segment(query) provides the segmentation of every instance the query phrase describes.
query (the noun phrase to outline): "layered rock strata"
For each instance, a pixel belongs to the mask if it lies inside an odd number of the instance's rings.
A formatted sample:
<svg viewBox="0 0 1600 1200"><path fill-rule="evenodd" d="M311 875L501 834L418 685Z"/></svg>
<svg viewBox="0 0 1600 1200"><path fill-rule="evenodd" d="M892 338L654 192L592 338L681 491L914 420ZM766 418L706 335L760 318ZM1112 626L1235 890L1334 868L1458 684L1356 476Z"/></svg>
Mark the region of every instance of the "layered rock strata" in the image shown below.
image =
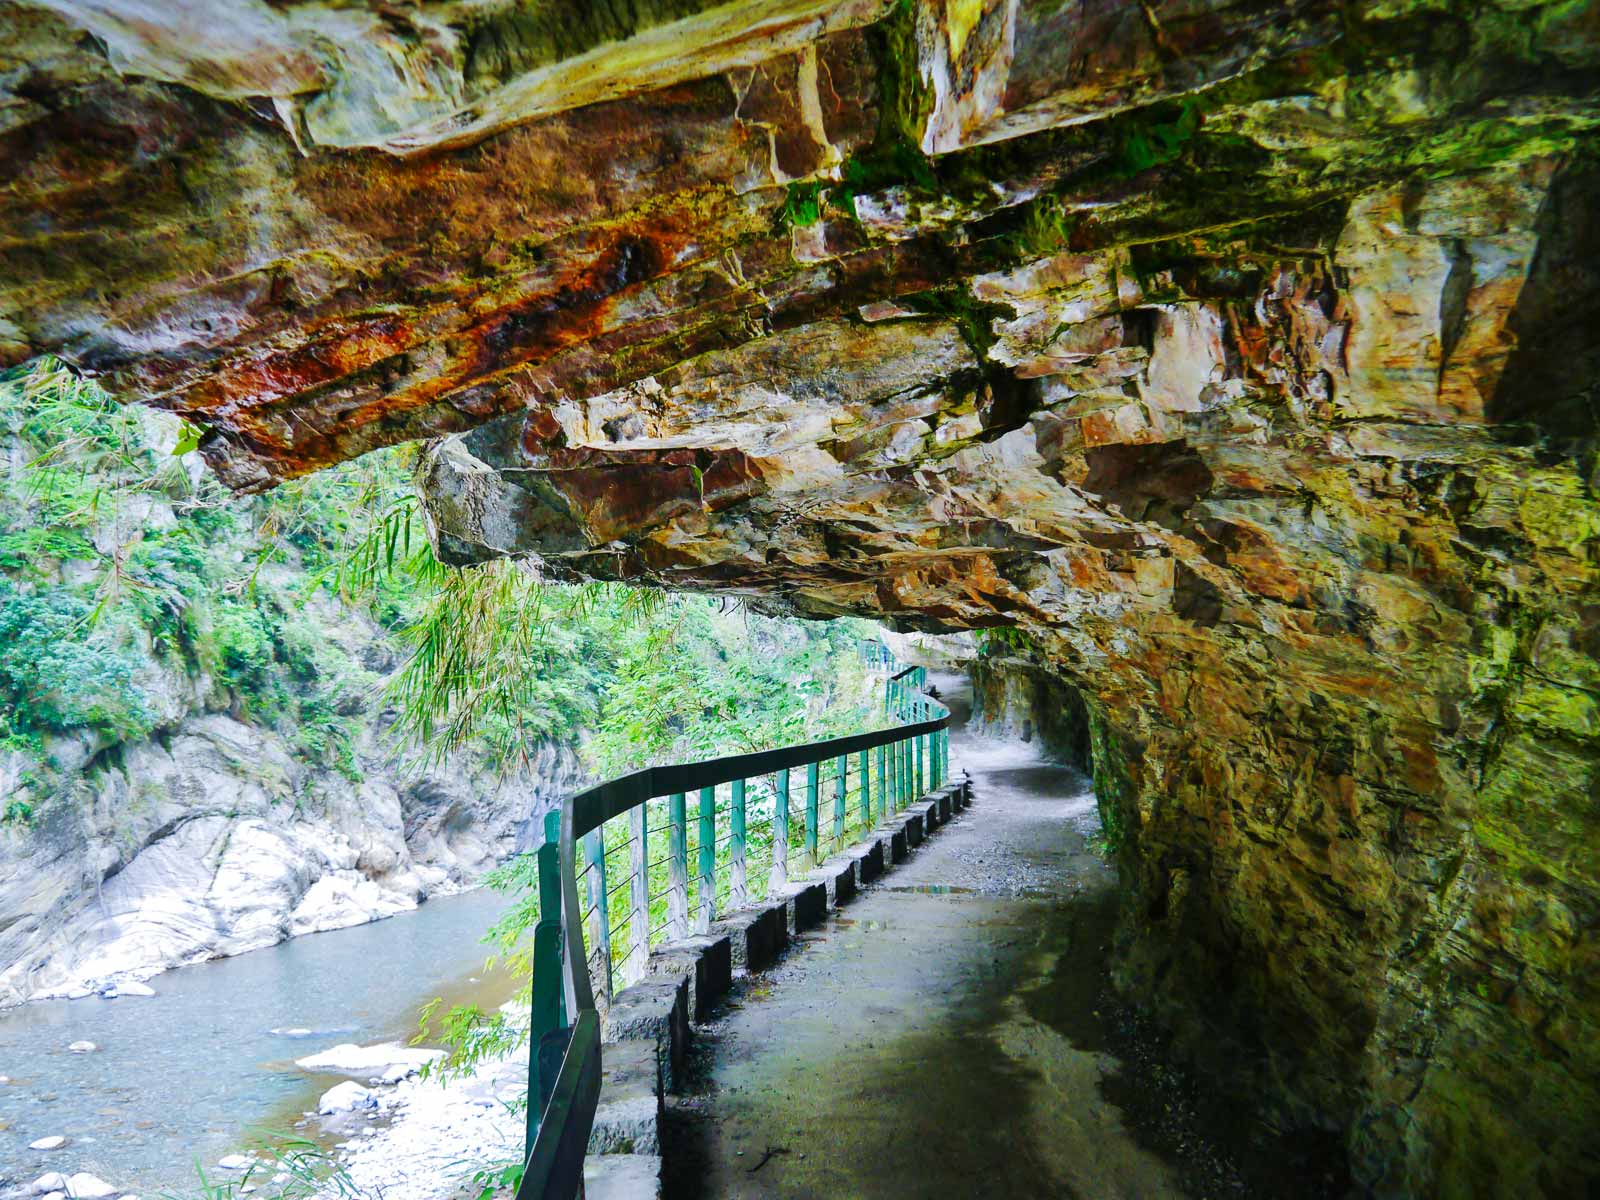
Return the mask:
<svg viewBox="0 0 1600 1200"><path fill-rule="evenodd" d="M552 5L252 6L247 40L128 20L121 4L1 5L0 356L59 351L123 392L204 425L206 458L236 488L257 488L394 441L440 434L420 475L441 550L457 561L536 554L550 573L744 594L804 614L866 613L927 630L1009 626L1088 699L1103 816L1129 888L1118 979L1283 1123L1339 1130L1358 1178L1376 1194L1580 1195L1600 1171L1600 515L1596 471L1600 288L1592 154L1600 32L1592 3L822 3L638 6L627 25L541 39Z"/></svg>

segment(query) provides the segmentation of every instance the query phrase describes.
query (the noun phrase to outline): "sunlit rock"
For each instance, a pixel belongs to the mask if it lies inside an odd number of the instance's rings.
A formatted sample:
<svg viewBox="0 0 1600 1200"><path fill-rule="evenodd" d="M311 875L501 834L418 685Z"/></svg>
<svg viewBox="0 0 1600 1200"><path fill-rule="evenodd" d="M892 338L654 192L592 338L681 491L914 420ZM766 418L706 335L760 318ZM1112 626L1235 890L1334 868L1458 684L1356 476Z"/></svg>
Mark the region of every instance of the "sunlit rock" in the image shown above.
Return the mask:
<svg viewBox="0 0 1600 1200"><path fill-rule="evenodd" d="M346 1081L335 1086L323 1094L318 1103L317 1112L321 1115L331 1115L355 1110L375 1107L376 1099L368 1089L353 1081Z"/></svg>
<svg viewBox="0 0 1600 1200"><path fill-rule="evenodd" d="M402 1046L396 1043L382 1043L364 1047L351 1043L344 1043L318 1054L297 1059L295 1064L303 1070L314 1072L347 1074L361 1077L380 1076L391 1068L399 1066L411 1071L443 1057L443 1051L431 1049Z"/></svg>
<svg viewBox="0 0 1600 1200"><path fill-rule="evenodd" d="M105 1197L117 1195L119 1190L96 1176L86 1173L76 1173L66 1179L66 1189L72 1200L101 1200Z"/></svg>

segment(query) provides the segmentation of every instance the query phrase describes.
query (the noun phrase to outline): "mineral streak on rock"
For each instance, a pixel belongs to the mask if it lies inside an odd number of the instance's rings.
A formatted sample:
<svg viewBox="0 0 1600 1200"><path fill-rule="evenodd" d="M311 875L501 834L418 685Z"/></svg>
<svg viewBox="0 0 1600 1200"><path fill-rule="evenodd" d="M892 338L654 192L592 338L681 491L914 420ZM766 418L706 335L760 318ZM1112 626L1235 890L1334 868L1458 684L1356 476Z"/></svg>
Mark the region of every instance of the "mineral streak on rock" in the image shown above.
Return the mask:
<svg viewBox="0 0 1600 1200"><path fill-rule="evenodd" d="M419 473L439 547L455 561L537 554L549 572L745 594L804 614L869 613L925 630L1017 626L1031 657L1085 694L1103 816L1128 887L1117 980L1283 1125L1336 1130L1373 1192L1575 1196L1600 1169L1600 522L1595 381L1600 374L1600 174L1594 166L1600 26L1593 2L1148 4L1136 0L680 4L247 4L226 37L183 4L162 25L120 0L0 5L0 360L52 351L206 427L206 458L236 488L259 488L388 443L437 435Z"/></svg>

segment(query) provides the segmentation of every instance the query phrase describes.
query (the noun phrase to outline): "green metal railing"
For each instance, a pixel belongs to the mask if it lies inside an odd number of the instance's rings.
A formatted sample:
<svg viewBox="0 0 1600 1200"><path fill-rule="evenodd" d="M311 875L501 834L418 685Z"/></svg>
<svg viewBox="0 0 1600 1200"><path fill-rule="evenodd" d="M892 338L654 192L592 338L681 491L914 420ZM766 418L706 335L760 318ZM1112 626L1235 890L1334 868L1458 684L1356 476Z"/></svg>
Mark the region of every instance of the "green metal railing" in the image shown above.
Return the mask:
<svg viewBox="0 0 1600 1200"><path fill-rule="evenodd" d="M609 1000L620 977L626 984L644 976L650 947L708 930L719 916L776 892L948 777L948 709L925 693L926 670L912 666L885 680L884 711L891 728L758 753L649 768L595 785L567 799L559 813L548 813L537 858L540 916L534 930L526 1169L516 1200L570 1200L580 1194L584 1156L600 1093L601 1042L596 990Z"/></svg>
<svg viewBox="0 0 1600 1200"><path fill-rule="evenodd" d="M882 641L864 639L857 642L858 653L863 663L870 669L894 669L895 661L891 652Z"/></svg>

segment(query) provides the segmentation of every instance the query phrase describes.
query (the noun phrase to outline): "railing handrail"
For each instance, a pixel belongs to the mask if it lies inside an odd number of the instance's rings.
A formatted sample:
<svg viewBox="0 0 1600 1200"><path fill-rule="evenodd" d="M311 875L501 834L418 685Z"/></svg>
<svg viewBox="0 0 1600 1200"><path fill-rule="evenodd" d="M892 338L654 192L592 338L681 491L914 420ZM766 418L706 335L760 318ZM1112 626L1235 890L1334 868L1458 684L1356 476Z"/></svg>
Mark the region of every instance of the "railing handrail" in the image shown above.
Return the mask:
<svg viewBox="0 0 1600 1200"><path fill-rule="evenodd" d="M572 796L566 803L575 811L574 835L579 838L641 803L680 792L687 792L859 752L948 727L948 709L943 717L820 741L693 762L650 767L594 785Z"/></svg>
<svg viewBox="0 0 1600 1200"><path fill-rule="evenodd" d="M586 788L563 801L556 840L559 852L556 862L540 857L541 918L535 932L535 1015L530 1033L529 1147L516 1200L571 1200L580 1194L585 1151L598 1104L601 1064L599 1020L583 935L584 918L577 888L580 840L613 819L653 800L849 756L947 729L951 713L941 702L910 688L924 684L927 670L915 665L892 674L885 682L886 710L892 715L923 718L877 730L768 750L645 768ZM559 897L561 996L566 1013L558 1028L541 1031L538 1013L551 1011L555 1000L538 982L540 926L551 932L542 899ZM545 1040L565 1033L557 1075L539 1098L532 1090L545 1056ZM536 1103L542 1108L535 1133L533 1118ZM919 742L916 773L920 780L922 753ZM559 881L549 878L548 866L559 870Z"/></svg>

